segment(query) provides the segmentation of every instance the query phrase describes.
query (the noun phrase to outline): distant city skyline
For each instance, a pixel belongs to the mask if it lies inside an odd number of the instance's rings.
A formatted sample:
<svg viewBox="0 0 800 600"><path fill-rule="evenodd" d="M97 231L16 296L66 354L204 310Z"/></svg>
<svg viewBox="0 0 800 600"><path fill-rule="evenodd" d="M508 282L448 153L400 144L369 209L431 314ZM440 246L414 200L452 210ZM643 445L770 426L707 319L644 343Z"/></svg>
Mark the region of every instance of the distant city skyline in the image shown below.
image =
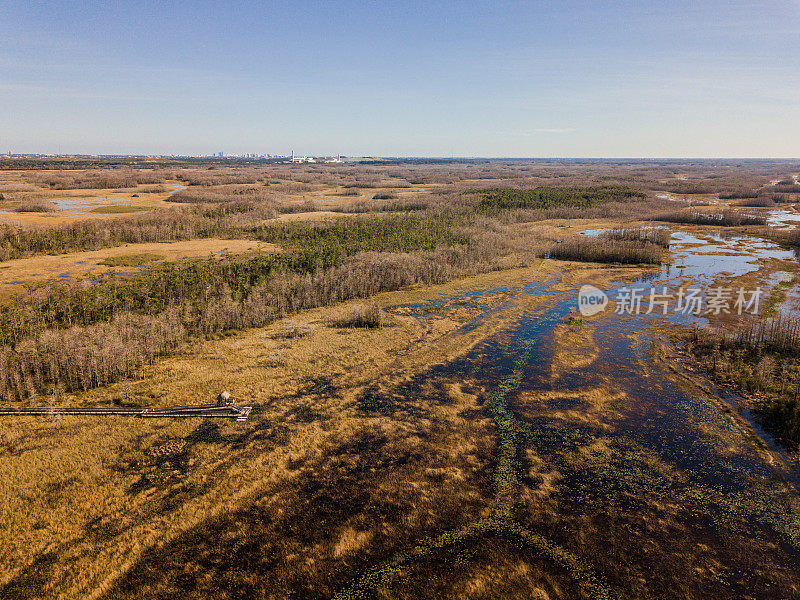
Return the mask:
<svg viewBox="0 0 800 600"><path fill-rule="evenodd" d="M237 153L217 152L197 154L151 153L72 153L14 152L10 150L0 154L0 158L29 157L127 157L135 158L142 157L156 157L165 158L169 157L184 158L219 158L252 159L295 159L294 150L289 153L259 153L253 152ZM333 162L343 157L341 154L333 155L298 155L299 158L330 158Z"/></svg>
<svg viewBox="0 0 800 600"><path fill-rule="evenodd" d="M0 153L187 155L289 153L316 156L523 157L800 157L800 4L797 0L670 2L612 0L607 2L360 2L345 0L335 3L194 2L190 4L131 2L24 2L13 0L0 3Z"/></svg>

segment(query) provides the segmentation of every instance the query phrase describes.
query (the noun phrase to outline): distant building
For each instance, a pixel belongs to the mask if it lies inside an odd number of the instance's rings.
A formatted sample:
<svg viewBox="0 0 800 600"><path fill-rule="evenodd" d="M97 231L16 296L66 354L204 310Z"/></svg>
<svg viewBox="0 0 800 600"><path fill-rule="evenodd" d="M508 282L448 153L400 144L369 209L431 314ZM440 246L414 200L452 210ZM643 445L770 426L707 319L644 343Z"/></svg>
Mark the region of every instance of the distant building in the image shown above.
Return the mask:
<svg viewBox="0 0 800 600"><path fill-rule="evenodd" d="M289 162L294 163L315 163L316 159L312 157L304 156L295 156L294 152L292 149L291 157Z"/></svg>

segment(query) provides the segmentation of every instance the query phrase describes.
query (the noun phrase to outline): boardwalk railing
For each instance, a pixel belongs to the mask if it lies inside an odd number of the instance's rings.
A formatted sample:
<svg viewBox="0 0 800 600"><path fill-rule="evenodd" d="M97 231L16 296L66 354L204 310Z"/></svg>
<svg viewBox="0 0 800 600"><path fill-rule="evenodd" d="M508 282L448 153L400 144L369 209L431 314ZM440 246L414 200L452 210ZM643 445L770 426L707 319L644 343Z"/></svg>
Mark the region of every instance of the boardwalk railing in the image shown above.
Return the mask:
<svg viewBox="0 0 800 600"><path fill-rule="evenodd" d="M64 415L121 416L131 416L143 418L177 418L194 417L217 418L234 418L238 421L245 421L253 408L249 406L240 406L234 403L222 404L200 405L153 408L98 408L88 407L82 408L62 407L8 408L0 406L0 416L29 416L33 415L48 416Z"/></svg>

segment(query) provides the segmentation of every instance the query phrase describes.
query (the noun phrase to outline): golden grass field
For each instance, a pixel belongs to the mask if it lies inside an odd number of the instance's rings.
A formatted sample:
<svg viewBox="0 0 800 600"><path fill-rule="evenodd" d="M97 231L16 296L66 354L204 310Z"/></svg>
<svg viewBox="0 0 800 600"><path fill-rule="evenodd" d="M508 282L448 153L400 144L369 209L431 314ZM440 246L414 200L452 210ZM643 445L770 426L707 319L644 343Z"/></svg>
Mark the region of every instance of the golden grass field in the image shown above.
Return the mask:
<svg viewBox="0 0 800 600"><path fill-rule="evenodd" d="M6 200L0 200L0 224L36 226L55 226L83 219L99 219L133 214L146 211L174 208L177 204L166 201L174 192L187 188L181 181L168 181L162 185L164 191L149 191L155 186L144 184L131 188L46 190L26 182L23 171L0 171L0 192L6 196ZM389 192L398 199L411 199L424 192L436 189L440 185L433 184L388 190L372 189L359 190L356 195L347 195L350 190L341 186L317 185L315 191L289 192L283 195L283 200L288 203L317 202L321 211L300 216L294 214L280 215L279 220L289 220L299 218L336 218L343 213L325 213L325 208L349 203L355 200L368 200L379 194ZM66 204L59 206L52 212L12 212L16 205L31 199L57 204L61 202Z"/></svg>
<svg viewBox="0 0 800 600"><path fill-rule="evenodd" d="M144 185L129 190L107 189L81 189L44 191L39 189L15 192L16 186L22 186L12 175L4 173L0 179L0 190L13 190L6 195L21 201L31 198L41 199L48 202L67 201L65 207L50 213L22 213L10 212L16 202L6 200L0 203L0 224L54 226L80 219L96 219L114 216L114 212L103 212L104 207L118 207L144 211L170 207L166 199L171 193L181 188L181 185L175 182L166 185L168 191L155 193L145 191L148 186ZM131 214L121 211L118 215Z"/></svg>
<svg viewBox="0 0 800 600"><path fill-rule="evenodd" d="M457 329L473 315L456 308L427 325L413 316L392 315L395 325L378 330L336 329L329 324L343 308L335 307L310 311L267 327L214 341L198 342L179 357L164 360L146 371L143 378L77 396L65 395L59 402L103 405L116 398L163 405L205 403L223 389L262 409L246 423L205 424L195 419L168 422L115 418L100 421L77 417L0 421L0 440L15 452L0 455L0 519L4 532L2 584L21 574L34 557L55 552L67 571L52 570L42 597L100 596L149 548L161 546L204 521L245 506L265 491L287 486L300 475L290 464L317 460L326 449L373 430L400 440L405 426L381 415L364 420L352 407L360 392L377 381L387 388L455 358L520 315L542 311L541 301L518 293L511 296L514 308L484 321L479 328L464 335ZM451 441L418 440L426 452L469 458L481 436L466 435L476 426L487 427L485 419L473 424L458 416L464 410L477 408L475 395L457 387L449 390L459 401L439 408L412 428L428 435L447 435ZM519 289L524 282L544 280L561 271L559 264L548 260L532 268L489 274L432 288L385 294L375 299L382 306L406 305L456 294L458 290L499 285ZM210 439L193 441L185 464L151 466L155 450L209 428L215 430ZM359 551L358 540L370 534L346 529L332 551L339 556ZM485 458L467 465L437 468L455 484L465 479L460 471L486 468ZM130 493L146 473L154 483L140 492ZM325 389L304 399L301 391L323 381ZM562 285L580 280L592 270L576 269ZM596 282L614 275L610 273L590 275ZM310 419L299 408L325 417Z"/></svg>
<svg viewBox="0 0 800 600"><path fill-rule="evenodd" d="M649 226L642 214L626 217L558 217L497 223L496 235L512 240L513 253L496 259L490 271L437 285L417 286L360 300L299 312L263 327L198 337L143 369L137 378L86 391L33 396L29 403L59 406L174 406L209 403L224 389L255 409L247 421L59 416L0 419L0 597L9 599L238 598L610 598L609 588L625 598L739 597L744 587L800 594L796 560L800 534L800 497L790 485L785 453L766 445L748 420L728 407L700 373L685 372L670 347L677 328L660 325L612 336L603 317L579 318L572 312L554 320L553 313L583 283L609 290L617 282L647 278L654 268L558 261L536 257L528 248L567 240L588 229ZM183 258L280 252L280 247L247 239L206 239L136 244L58 255L40 255L0 262L0 299L9 297L25 282L82 277ZM695 437L727 461L758 460L774 469L745 490L720 491L674 457L644 444L629 428L636 419L649 426L668 412L637 403L671 393L673 385L703 407L701 423L668 432L694 451ZM99 205L138 206L157 211L176 208L164 199L184 183L169 179L166 192L101 189L43 190L29 184L24 171L0 172L0 190L15 197L0 206L9 210L26 195L79 201L86 213L2 213L0 222L36 227L125 216L90 212ZM268 222L323 221L354 216L325 209L353 203L344 185L306 183L303 191L287 188L285 203L325 198L317 211L282 213ZM507 490L498 475L508 433L487 404L499 393L508 403L515 423L526 425L512 446L516 471ZM797 264L766 258L755 271L724 283L768 287L778 271L797 274ZM369 301L382 308L385 327L341 327L355 308ZM547 326L546 344L530 346L529 363L518 362L517 327ZM450 185L433 181L408 188L361 188L364 201L390 189L401 200ZM608 364L607 355L620 340L633 349L631 364ZM712 235L715 227L680 225L681 231ZM465 175L458 183L465 187L485 185L486 179ZM734 327L732 317L710 319L716 328ZM548 283L547 294L530 293L531 286ZM511 372L530 379L514 389ZM739 227L734 234L756 233L757 227Z"/></svg>
<svg viewBox="0 0 800 600"><path fill-rule="evenodd" d="M224 253L273 252L278 249L273 245L250 240L225 240L211 238L164 243L131 244L99 250L57 255L46 255L0 262L0 295L7 295L16 292L21 282L35 282L49 279L68 278L72 280L114 271L129 271L136 264L118 267L103 265L103 261L113 258L121 259L143 255L153 255L144 264L150 264L154 261L164 260L173 261L188 258L207 257Z"/></svg>

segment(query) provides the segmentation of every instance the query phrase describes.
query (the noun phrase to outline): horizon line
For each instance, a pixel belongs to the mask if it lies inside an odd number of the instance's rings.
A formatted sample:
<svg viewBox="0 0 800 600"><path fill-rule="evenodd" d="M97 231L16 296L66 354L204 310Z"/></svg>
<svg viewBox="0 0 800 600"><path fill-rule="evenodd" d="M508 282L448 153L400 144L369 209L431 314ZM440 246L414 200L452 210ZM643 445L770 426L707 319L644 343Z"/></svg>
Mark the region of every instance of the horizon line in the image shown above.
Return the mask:
<svg viewBox="0 0 800 600"><path fill-rule="evenodd" d="M649 161L658 160L780 160L787 161L800 160L800 156L760 156L658 156L654 157L638 156L503 156L415 155L339 154L340 158L390 160L411 160L416 159L439 160L645 160ZM175 158L198 158L214 160L225 160L236 159L256 161L287 157L291 155L264 153L272 156L244 156L250 153L215 156L211 154L145 153L81 153L59 152L22 152L20 153L1 153L0 159L29 158ZM329 154L303 154L313 158L336 156Z"/></svg>

